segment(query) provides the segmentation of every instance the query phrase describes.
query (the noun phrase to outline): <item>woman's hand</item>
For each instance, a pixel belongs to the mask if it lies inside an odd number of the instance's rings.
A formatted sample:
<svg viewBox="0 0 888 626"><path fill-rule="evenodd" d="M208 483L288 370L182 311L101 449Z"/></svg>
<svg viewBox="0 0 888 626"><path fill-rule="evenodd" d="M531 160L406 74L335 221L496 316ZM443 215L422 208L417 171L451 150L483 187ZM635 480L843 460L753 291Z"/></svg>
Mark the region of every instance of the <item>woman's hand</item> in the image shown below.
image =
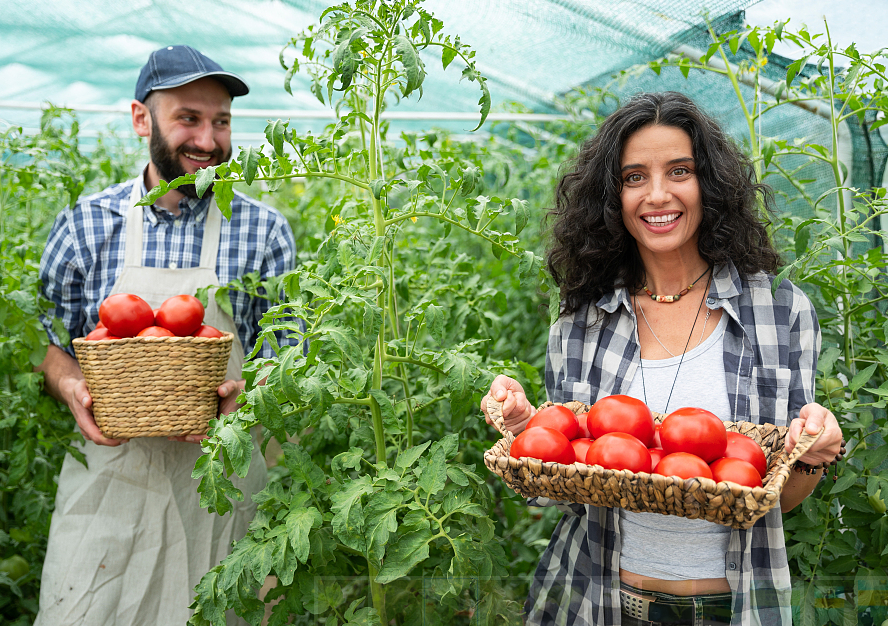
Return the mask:
<svg viewBox="0 0 888 626"><path fill-rule="evenodd" d="M817 403L810 403L801 408L799 416L790 423L785 442L787 453L793 449L800 437L803 430L810 434L815 434L824 426L824 432L805 454L800 457L799 461L811 465L815 465L832 462L840 452L843 437L841 430L835 417L829 410Z"/></svg>
<svg viewBox="0 0 888 626"><path fill-rule="evenodd" d="M481 399L481 409L488 424L493 425L493 421L487 413L487 399L491 397L504 403L502 411L506 429L516 435L523 431L527 423L536 411L527 399L522 387L517 381L501 374L495 378L488 393Z"/></svg>

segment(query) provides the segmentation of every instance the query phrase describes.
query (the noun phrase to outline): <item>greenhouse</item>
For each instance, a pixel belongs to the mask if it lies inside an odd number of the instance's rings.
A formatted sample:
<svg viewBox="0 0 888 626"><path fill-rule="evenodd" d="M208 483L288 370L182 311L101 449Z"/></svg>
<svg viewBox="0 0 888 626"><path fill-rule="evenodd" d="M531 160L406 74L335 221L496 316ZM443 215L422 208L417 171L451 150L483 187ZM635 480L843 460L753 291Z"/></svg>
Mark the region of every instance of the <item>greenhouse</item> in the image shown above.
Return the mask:
<svg viewBox="0 0 888 626"><path fill-rule="evenodd" d="M315 0L41 3L7 0L0 27L0 624L314 624L693 624L888 624L888 390L887 55L879 42L846 40L832 19L803 21L771 0L355 0L339 5Z"/></svg>

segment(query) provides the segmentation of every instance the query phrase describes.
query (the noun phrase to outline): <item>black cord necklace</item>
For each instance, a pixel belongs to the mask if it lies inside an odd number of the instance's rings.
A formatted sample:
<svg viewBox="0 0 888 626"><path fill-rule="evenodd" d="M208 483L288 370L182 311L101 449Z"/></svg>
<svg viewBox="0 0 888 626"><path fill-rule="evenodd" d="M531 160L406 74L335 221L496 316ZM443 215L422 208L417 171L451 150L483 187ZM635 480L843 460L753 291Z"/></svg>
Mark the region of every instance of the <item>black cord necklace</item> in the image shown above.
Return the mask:
<svg viewBox="0 0 888 626"><path fill-rule="evenodd" d="M702 298L694 319L694 324L693 324L685 347L676 370L675 376L664 409L664 413L668 413L668 406L676 384L679 371L691 340L697 320L702 309L703 303L706 297L704 292L704 297ZM638 331L638 317L636 314L636 333L639 343L639 360L641 371L642 383L644 399L646 406L648 403L646 393L646 389L644 381L643 364L643 360L640 354L641 349L640 342L640 334ZM636 309L638 309L637 293L634 296ZM709 285L711 278L707 282L707 287L706 291L708 294Z"/></svg>

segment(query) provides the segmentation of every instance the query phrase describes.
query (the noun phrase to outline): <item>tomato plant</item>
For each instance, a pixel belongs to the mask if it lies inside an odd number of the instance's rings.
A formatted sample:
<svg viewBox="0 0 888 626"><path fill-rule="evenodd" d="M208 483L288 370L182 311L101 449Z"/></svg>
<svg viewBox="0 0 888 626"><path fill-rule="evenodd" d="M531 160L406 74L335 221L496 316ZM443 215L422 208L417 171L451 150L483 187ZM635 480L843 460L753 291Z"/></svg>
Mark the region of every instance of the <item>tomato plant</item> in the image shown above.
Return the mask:
<svg viewBox="0 0 888 626"><path fill-rule="evenodd" d="M144 204L178 184L194 183L200 194L211 188L224 214L235 184L264 183L274 193L294 178L307 186L332 185L337 197L325 207L325 230L294 272L260 284L248 277L199 298L215 297L223 309L230 294L239 290L272 300L256 344L275 347L276 358L251 361L244 369L247 386L242 410L213 422L195 471L204 506L223 515L240 496L227 477L249 471L250 427L263 426L267 445L279 445L283 455L274 478L260 495L258 521L221 564L206 574L197 589L192 624L222 623L226 609L250 618L256 614L256 593L269 574L276 576L274 616L280 623L307 612L329 621L357 615L371 623L416 623L417 595L435 593L425 609L449 619L466 594L476 598L478 615L489 623L508 606L517 615L520 610L494 581L508 572L509 557L492 537L498 522L490 518L490 489L474 471L484 438L474 425L463 429L467 416L474 416L482 388L493 378L492 368L538 379L538 372L517 363L488 358L490 344L504 342L497 317L509 308L504 296L476 279L479 258L508 259L526 293L548 286L540 257L520 245L518 237L531 218L527 202L518 196L501 196L475 145L463 145L435 132L405 134L389 141L382 111L421 93L427 53L440 54L442 66L454 68L481 99L478 123L483 123L491 104L486 81L477 68L472 50L415 0L382 3L362 1L325 10L321 20L292 40L280 57L287 70L286 89L294 72L308 73L315 96L335 110L338 119L321 135L301 134L288 122L276 120L265 129L270 148L246 147L231 161L152 189ZM472 241L471 247L453 247L456 235ZM456 433L471 429L461 445ZM423 577L440 581L430 590Z"/></svg>
<svg viewBox="0 0 888 626"><path fill-rule="evenodd" d="M587 452L585 462L589 465L598 465L606 469L627 470L634 472L651 472L651 456L647 448L634 436L621 432L613 432L604 434L594 440Z"/></svg>
<svg viewBox="0 0 888 626"><path fill-rule="evenodd" d="M737 458L723 457L712 462L710 466L712 477L716 482L729 481L741 485L751 487L762 487L762 478L757 468L747 461Z"/></svg>
<svg viewBox="0 0 888 626"><path fill-rule="evenodd" d="M157 325L169 330L176 336L188 336L194 334L202 326L204 315L204 307L198 298L190 295L176 295L165 300L153 316Z"/></svg>
<svg viewBox="0 0 888 626"><path fill-rule="evenodd" d="M660 438L663 449L669 454L677 452L684 452L696 455L708 463L724 455L727 444L727 436L725 426L719 418L710 412L702 409L686 407L672 412L663 420L660 432Z"/></svg>
<svg viewBox="0 0 888 626"><path fill-rule="evenodd" d="M99 317L109 332L118 337L130 337L135 336L143 329L154 324L154 316L151 308L141 297L131 294L120 293L111 295L102 302L99 309Z"/></svg>
<svg viewBox="0 0 888 626"><path fill-rule="evenodd" d="M708 464L698 456L687 452L675 452L664 455L657 465L653 470L654 473L666 476L676 476L683 479L702 477L711 479L713 477L712 472Z"/></svg>
<svg viewBox="0 0 888 626"><path fill-rule="evenodd" d="M576 460L576 456L570 440L559 430L543 426L539 426L525 430L516 437L510 448L510 455L514 458L529 457L539 459L545 462L555 462L565 464L573 464Z"/></svg>
<svg viewBox="0 0 888 626"><path fill-rule="evenodd" d="M578 420L575 414L567 408L562 406L554 405L543 409L536 413L526 424L525 428L539 427L543 426L554 429L562 433L569 440L573 440L578 436L579 430Z"/></svg>
<svg viewBox="0 0 888 626"><path fill-rule="evenodd" d="M768 469L767 459L761 447L754 440L747 436L740 433L732 432L727 432L727 443L724 455L726 457L740 459L750 463L758 471L760 478L764 479Z"/></svg>
<svg viewBox="0 0 888 626"><path fill-rule="evenodd" d="M642 442L646 447L653 445L655 428L652 413L645 403L640 400L624 395L612 395L597 400L589 411L587 421L590 432L596 439L606 433L615 432L622 432L632 435Z"/></svg>

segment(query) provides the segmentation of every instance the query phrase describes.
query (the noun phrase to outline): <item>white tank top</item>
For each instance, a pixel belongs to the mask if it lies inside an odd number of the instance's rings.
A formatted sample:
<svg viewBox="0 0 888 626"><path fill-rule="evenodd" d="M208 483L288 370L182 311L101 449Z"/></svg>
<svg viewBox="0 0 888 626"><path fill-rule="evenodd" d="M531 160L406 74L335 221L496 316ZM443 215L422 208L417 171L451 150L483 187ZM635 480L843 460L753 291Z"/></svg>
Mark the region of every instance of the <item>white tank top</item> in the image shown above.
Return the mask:
<svg viewBox="0 0 888 626"><path fill-rule="evenodd" d="M731 528L710 522L652 513L635 513L619 509L619 525L621 544L619 567L633 573L665 580L683 580L725 577L725 557L731 533ZM682 407L696 407L706 409L725 421L731 419L723 362L723 340L728 316L725 312L713 333L702 343L684 355L661 360L642 360L626 394L645 401L645 391L648 405L654 412L667 413ZM665 406L674 382L674 388L668 407Z"/></svg>

